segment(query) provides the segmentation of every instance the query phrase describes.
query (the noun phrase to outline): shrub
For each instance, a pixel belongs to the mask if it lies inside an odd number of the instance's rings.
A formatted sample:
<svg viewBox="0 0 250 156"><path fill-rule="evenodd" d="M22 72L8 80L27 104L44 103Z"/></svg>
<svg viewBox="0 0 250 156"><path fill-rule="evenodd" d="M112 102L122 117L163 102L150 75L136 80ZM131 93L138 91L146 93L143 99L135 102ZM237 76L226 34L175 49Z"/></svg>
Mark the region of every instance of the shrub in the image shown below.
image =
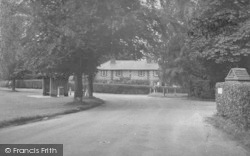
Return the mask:
<svg viewBox="0 0 250 156"><path fill-rule="evenodd" d="M216 101L218 114L231 120L239 126L246 129L250 128L250 83L245 82L229 81L230 82L218 83L216 85L216 89L218 90L218 88L222 88L222 94L218 94L218 92L216 94Z"/></svg>
<svg viewBox="0 0 250 156"><path fill-rule="evenodd" d="M191 96L204 99L214 99L215 97L215 92L214 85L211 85L211 84L209 80L195 80L193 81L192 81L189 87L189 96Z"/></svg>
<svg viewBox="0 0 250 156"><path fill-rule="evenodd" d="M94 84L94 92L105 93L123 94L149 94L150 88L150 86L134 85L129 85L113 84Z"/></svg>

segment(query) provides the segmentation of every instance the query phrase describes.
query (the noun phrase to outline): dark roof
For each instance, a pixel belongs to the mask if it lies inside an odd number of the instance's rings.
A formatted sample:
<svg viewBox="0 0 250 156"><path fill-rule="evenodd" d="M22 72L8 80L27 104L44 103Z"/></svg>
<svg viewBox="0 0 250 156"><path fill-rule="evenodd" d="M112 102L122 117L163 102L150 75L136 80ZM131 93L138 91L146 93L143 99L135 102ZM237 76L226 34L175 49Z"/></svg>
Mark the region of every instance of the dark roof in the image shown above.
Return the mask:
<svg viewBox="0 0 250 156"><path fill-rule="evenodd" d="M158 63L153 62L149 63L145 60L138 61L132 60L115 60L115 63L111 63L111 61L109 61L105 63L98 67L99 70L158 70L159 68L159 67Z"/></svg>

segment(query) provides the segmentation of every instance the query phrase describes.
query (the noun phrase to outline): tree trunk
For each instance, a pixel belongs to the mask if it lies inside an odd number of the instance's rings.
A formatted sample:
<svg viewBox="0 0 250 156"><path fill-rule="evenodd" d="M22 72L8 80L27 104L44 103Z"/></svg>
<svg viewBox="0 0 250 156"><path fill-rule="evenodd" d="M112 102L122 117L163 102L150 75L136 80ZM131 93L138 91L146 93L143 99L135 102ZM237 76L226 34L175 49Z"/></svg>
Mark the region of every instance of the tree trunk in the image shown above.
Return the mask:
<svg viewBox="0 0 250 156"><path fill-rule="evenodd" d="M12 86L12 91L16 91L16 79L14 77L12 80L11 88Z"/></svg>
<svg viewBox="0 0 250 156"><path fill-rule="evenodd" d="M66 76L68 77L64 79L64 96L66 97L70 96L68 94L69 88L68 79L69 81L69 76Z"/></svg>
<svg viewBox="0 0 250 156"><path fill-rule="evenodd" d="M89 74L88 77L88 86L89 96L90 98L93 97L93 78L94 78L93 74Z"/></svg>
<svg viewBox="0 0 250 156"><path fill-rule="evenodd" d="M68 92L69 88L68 90L68 85L65 85L64 90L64 96L67 97L69 96Z"/></svg>
<svg viewBox="0 0 250 156"><path fill-rule="evenodd" d="M43 84L42 82L43 87L42 85L43 92L43 96L47 95L46 94L46 81L44 77L43 80Z"/></svg>
<svg viewBox="0 0 250 156"><path fill-rule="evenodd" d="M76 81L75 82L75 92L74 97L75 101L81 101L82 102L83 95L83 91L82 78L82 72L79 72L75 74Z"/></svg>

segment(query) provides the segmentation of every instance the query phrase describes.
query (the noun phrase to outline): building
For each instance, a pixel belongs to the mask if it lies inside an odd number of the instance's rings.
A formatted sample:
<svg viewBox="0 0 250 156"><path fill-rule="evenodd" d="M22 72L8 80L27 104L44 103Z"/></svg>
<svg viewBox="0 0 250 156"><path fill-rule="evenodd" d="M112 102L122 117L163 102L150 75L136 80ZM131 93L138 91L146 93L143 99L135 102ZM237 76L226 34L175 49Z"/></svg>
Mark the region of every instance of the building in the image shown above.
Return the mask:
<svg viewBox="0 0 250 156"><path fill-rule="evenodd" d="M158 63L148 60L134 61L136 60L115 60L113 59L103 64L99 67L98 68L98 72L96 76L96 80L99 81L106 81L110 82L120 80L126 80L147 81L150 83L154 82L159 81L158 73L159 67Z"/></svg>

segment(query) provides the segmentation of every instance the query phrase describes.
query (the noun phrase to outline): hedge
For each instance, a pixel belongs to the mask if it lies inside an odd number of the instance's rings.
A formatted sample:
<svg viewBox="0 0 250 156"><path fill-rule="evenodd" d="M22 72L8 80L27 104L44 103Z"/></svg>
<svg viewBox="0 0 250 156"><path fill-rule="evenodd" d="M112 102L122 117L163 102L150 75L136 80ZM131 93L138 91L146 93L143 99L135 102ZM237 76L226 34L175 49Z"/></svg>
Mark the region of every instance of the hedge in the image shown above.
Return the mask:
<svg viewBox="0 0 250 156"><path fill-rule="evenodd" d="M174 88L176 87L166 86L159 86L161 87L156 87L156 91L159 92L163 93L163 89L165 88L165 92L168 93L187 93L187 89L180 87L178 87Z"/></svg>
<svg viewBox="0 0 250 156"><path fill-rule="evenodd" d="M121 84L136 85L150 85L150 82L147 80L132 80L124 78L123 79L117 80L111 80L113 81L107 80L95 80L94 83L101 84L99 83L108 84Z"/></svg>
<svg viewBox="0 0 250 156"><path fill-rule="evenodd" d="M221 83L217 83L216 86L216 91L217 89L216 96L216 100L217 110L218 114L231 120L241 128L248 129L250 128L250 83L248 82L247 82L228 81L228 82ZM218 94L218 88L222 88L222 94Z"/></svg>
<svg viewBox="0 0 250 156"><path fill-rule="evenodd" d="M8 87L8 81L0 81L0 87Z"/></svg>
<svg viewBox="0 0 250 156"><path fill-rule="evenodd" d="M123 94L149 94L150 90L150 86L136 85L129 85L113 84L94 84L94 92L101 93L106 93Z"/></svg>
<svg viewBox="0 0 250 156"><path fill-rule="evenodd" d="M40 79L35 79L31 80L17 80L16 83L16 87L19 88L29 88L38 89L42 89L42 80Z"/></svg>
<svg viewBox="0 0 250 156"><path fill-rule="evenodd" d="M137 85L119 84L111 84L95 83L93 87L94 87L94 92L101 93L105 93L124 94L149 94L150 92L150 88L152 88L148 85ZM16 88L27 88L42 89L42 80L40 79L35 79L31 80L17 80L16 83ZM176 92L178 93L183 93L187 92L183 89L182 88L178 88L168 87L168 92L170 93L174 93L176 89ZM8 81L1 81L0 84L1 87L8 87ZM70 81L68 84L70 89L73 91L74 91L74 83ZM159 92L163 92L163 91L162 87L158 87L157 90ZM85 88L88 86L84 85L83 88Z"/></svg>
<svg viewBox="0 0 250 156"><path fill-rule="evenodd" d="M42 80L40 79L33 79L29 80L16 80L16 88L29 88L38 89L42 89ZM10 81L1 81L0 84L1 87L8 87L8 82Z"/></svg>

